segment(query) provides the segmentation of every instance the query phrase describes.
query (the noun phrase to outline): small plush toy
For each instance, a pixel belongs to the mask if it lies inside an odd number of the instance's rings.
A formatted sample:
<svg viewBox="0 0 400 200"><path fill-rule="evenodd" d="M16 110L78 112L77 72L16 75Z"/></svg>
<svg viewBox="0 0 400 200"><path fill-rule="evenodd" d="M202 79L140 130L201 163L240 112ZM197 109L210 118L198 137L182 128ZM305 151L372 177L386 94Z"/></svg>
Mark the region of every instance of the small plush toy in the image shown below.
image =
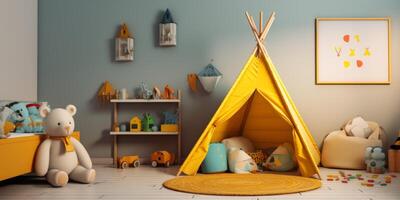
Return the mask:
<svg viewBox="0 0 400 200"><path fill-rule="evenodd" d="M0 113L0 138L5 138L9 137L9 133L15 130L15 125L10 121L10 117L13 112L14 111L7 107L4 107L2 111Z"/></svg>
<svg viewBox="0 0 400 200"><path fill-rule="evenodd" d="M258 166L262 166L262 165L266 160L268 158L267 154L262 151L263 150L258 150L254 152L248 152L248 155L255 161Z"/></svg>
<svg viewBox="0 0 400 200"><path fill-rule="evenodd" d="M228 154L228 162L229 170L234 173L238 173L241 174L245 173L254 172L258 170L257 164L255 162L249 155L242 150L240 149L234 148L230 148Z"/></svg>
<svg viewBox="0 0 400 200"><path fill-rule="evenodd" d="M32 128L32 132L39 133L43 132L44 128L43 127L43 120L39 113L39 110L40 104L29 104L25 106L27 107L33 126Z"/></svg>
<svg viewBox="0 0 400 200"><path fill-rule="evenodd" d="M146 99L151 99L153 94L153 93L144 82L142 82L140 88L140 94L141 98Z"/></svg>
<svg viewBox="0 0 400 200"><path fill-rule="evenodd" d="M285 171L289 171L295 168L296 166L296 160L294 156L294 151L292 146L288 143L285 143L281 145L271 154L263 165L266 168L273 171L281 171L281 172Z"/></svg>
<svg viewBox="0 0 400 200"><path fill-rule="evenodd" d="M347 135L352 136L364 138L368 138L368 136L372 133L372 129L371 129L366 121L361 117L356 117L353 119L345 125L345 130L347 134Z"/></svg>
<svg viewBox="0 0 400 200"><path fill-rule="evenodd" d="M32 122L27 108L25 103L15 102L13 102L7 105L7 107L8 107L15 112L11 115L12 122L15 124L16 127L15 132L20 133L28 133L32 132Z"/></svg>
<svg viewBox="0 0 400 200"><path fill-rule="evenodd" d="M383 147L367 147L365 151L365 163L367 166L367 172L372 173L379 174L383 174L385 171L385 154L382 148Z"/></svg>
<svg viewBox="0 0 400 200"><path fill-rule="evenodd" d="M175 93L175 91L171 86L167 85L164 88L164 93L163 91L162 98L165 99L174 99L176 98Z"/></svg>
<svg viewBox="0 0 400 200"><path fill-rule="evenodd" d="M76 139L70 136L72 135L74 128L74 121L73 117L76 112L76 107L72 105L68 105L65 109L59 108L51 110L46 106L42 106L39 111L41 116L44 118L45 133L47 134L48 138L41 143L37 151L34 166L36 174L40 176L46 175L47 182L56 187L65 186L68 182L69 178L75 181L83 183L91 183L95 181L96 173L92 166L92 162L84 146Z"/></svg>

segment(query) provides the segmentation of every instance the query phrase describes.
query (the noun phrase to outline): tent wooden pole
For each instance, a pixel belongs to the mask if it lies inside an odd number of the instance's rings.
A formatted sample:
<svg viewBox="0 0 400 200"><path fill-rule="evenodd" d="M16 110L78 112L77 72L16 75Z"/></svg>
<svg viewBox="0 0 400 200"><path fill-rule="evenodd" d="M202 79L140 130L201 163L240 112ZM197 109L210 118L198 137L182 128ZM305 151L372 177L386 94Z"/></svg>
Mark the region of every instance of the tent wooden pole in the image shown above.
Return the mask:
<svg viewBox="0 0 400 200"><path fill-rule="evenodd" d="M263 32L263 12L261 11L259 15L259 28L260 32L259 30L259 36L261 36Z"/></svg>
<svg viewBox="0 0 400 200"><path fill-rule="evenodd" d="M261 38L263 41L266 37L271 27L273 22L274 22L275 18L275 12L272 12L272 13L269 18L265 26L265 30L264 28L262 35L261 33Z"/></svg>
<svg viewBox="0 0 400 200"><path fill-rule="evenodd" d="M263 11L260 11L259 16L259 36L260 38L263 33ZM260 49L259 51L258 49L257 56L259 56L261 52L260 53Z"/></svg>
<svg viewBox="0 0 400 200"><path fill-rule="evenodd" d="M259 37L260 41L263 43L275 19L275 12L272 12L267 22L266 23L265 27L262 31L261 37ZM252 30L253 30L253 27L251 25L251 18L247 11L245 12L248 22ZM252 55L254 55L258 50L258 44L253 51Z"/></svg>
<svg viewBox="0 0 400 200"><path fill-rule="evenodd" d="M249 23L250 27L253 31L253 33L257 41L258 45L258 48L254 51L257 51L257 49L259 49L262 47L259 45L262 45L262 41L260 39L258 34L256 30L257 29L253 18L246 12L247 19ZM264 54L268 57L269 57L268 54ZM253 53L254 54L256 52L253 52Z"/></svg>

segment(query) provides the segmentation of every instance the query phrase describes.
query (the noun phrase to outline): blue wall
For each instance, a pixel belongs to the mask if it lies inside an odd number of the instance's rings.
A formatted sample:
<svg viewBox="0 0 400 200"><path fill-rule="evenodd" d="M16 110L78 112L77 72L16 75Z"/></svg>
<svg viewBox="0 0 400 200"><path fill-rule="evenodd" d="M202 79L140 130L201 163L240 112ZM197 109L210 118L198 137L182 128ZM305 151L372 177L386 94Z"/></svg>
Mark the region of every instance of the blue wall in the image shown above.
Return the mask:
<svg viewBox="0 0 400 200"><path fill-rule="evenodd" d="M271 11L277 11L277 17L266 42L270 54L300 112L319 144L327 133L340 127L344 121L356 115L361 115L368 119L379 122L388 132L393 140L400 125L398 121L400 117L399 53L400 17L400 0L341 0L329 1L307 0L217 0L141 0L39 0L39 61L38 94L39 100L47 101L54 107L63 107L68 104L75 104L78 108L76 119L77 127L82 133L82 141L94 157L107 157L111 155L111 145L112 139L108 134L111 124L112 107L108 104L101 104L96 98L96 93L104 80L109 80L117 88L128 88L131 94L135 87L144 81L151 85L161 86L167 83L183 91L183 129L183 143L184 153L188 152L230 87L255 46L255 42L249 28L244 14L246 10L255 15L262 9L267 16ZM318 17L392 17L393 71L392 84L388 86L320 86L314 85L314 18ZM200 93L194 94L189 91L186 82L186 74L200 71L213 58L215 64L224 75L222 81L213 94ZM138 153L143 156L148 156L151 150L162 148L173 148L174 137L121 137L122 153ZM114 38L120 22L126 22L135 38L135 61L126 63L113 62ZM158 22L162 11L169 7L178 26L178 47L166 48L157 47ZM148 105L140 106L129 105L120 107L124 111L120 117L126 121L135 113L151 109L168 110L172 107Z"/></svg>

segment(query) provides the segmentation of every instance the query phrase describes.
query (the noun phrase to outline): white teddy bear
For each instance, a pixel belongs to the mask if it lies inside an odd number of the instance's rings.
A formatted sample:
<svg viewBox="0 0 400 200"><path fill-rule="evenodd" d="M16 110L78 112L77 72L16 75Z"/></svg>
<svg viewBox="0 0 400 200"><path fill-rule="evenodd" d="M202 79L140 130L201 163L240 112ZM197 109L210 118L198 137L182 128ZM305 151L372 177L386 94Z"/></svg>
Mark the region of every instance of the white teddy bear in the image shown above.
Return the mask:
<svg viewBox="0 0 400 200"><path fill-rule="evenodd" d="M48 106L42 106L40 109L40 114L44 119L45 132L49 137L41 143L36 154L35 167L35 171L37 175L42 176L46 175L47 181L52 185L58 187L65 186L68 182L69 178L75 181L83 183L91 183L95 181L96 173L92 167L92 163L88 153L82 144L76 139L70 136L72 135L74 128L74 121L73 117L76 112L76 107L72 105L68 105L66 109L58 108L51 111Z"/></svg>

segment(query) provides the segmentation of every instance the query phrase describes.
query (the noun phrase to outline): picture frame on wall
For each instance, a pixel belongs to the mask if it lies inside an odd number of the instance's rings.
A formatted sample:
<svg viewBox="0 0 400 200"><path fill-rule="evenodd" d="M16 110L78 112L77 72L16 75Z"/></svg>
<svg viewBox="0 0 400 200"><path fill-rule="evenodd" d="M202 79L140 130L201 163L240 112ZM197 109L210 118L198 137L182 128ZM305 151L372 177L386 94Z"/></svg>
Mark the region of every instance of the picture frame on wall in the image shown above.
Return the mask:
<svg viewBox="0 0 400 200"><path fill-rule="evenodd" d="M133 61L134 59L134 40L131 35L128 28L127 24L124 23L120 25L120 28L117 36L115 39L115 61Z"/></svg>
<svg viewBox="0 0 400 200"><path fill-rule="evenodd" d="M391 20L388 16L384 18L316 18L316 40L315 44L316 58L316 75L315 80L317 85L330 84L356 85L369 84L390 84L391 80Z"/></svg>

